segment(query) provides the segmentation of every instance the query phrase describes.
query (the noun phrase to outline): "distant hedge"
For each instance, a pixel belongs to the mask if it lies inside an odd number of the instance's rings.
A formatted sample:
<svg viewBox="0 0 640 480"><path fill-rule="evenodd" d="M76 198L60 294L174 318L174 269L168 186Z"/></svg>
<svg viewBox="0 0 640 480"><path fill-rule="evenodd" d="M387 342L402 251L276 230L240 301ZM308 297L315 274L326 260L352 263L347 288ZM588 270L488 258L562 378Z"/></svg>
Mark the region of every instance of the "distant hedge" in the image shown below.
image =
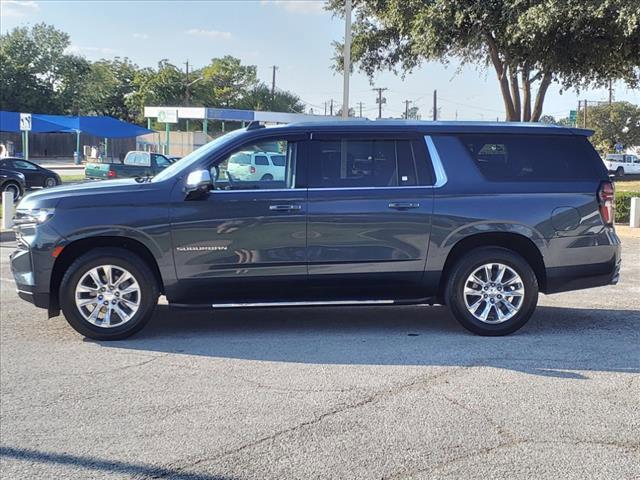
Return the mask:
<svg viewBox="0 0 640 480"><path fill-rule="evenodd" d="M630 206L632 197L640 197L640 191L621 191L615 193L615 221L618 223L628 223L630 219Z"/></svg>

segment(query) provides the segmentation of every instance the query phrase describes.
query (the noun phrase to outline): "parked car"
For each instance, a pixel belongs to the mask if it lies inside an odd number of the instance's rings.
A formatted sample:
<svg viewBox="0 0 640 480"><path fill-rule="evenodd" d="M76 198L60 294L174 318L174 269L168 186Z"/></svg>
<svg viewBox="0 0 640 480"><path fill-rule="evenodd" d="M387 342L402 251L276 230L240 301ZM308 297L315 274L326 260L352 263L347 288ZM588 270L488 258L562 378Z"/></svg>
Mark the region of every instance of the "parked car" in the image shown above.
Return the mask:
<svg viewBox="0 0 640 480"><path fill-rule="evenodd" d="M262 180L272 180L283 181L285 176L285 155L278 152L244 151L236 153L230 157L227 170L228 174L234 179L243 181Z"/></svg>
<svg viewBox="0 0 640 480"><path fill-rule="evenodd" d="M124 338L140 330L149 320L161 293L174 308L278 307L296 305L339 305L446 304L464 327L480 335L505 335L522 327L533 314L539 295L617 283L620 269L620 241L613 226L613 187L602 161L587 138L591 131L538 124L499 124L396 121L345 121L262 128L254 124L216 139L149 179L88 183L32 193L20 202L15 216L18 248L10 257L19 296L56 316L61 310L72 327L87 337L107 340ZM281 180L244 179L221 175L239 152L265 152L277 143L285 158L285 174Z"/></svg>
<svg viewBox="0 0 640 480"><path fill-rule="evenodd" d="M85 177L92 179L106 179L123 178L146 177L152 177L173 163L170 159L161 154L151 152L139 151L129 151L121 163L88 163L85 167Z"/></svg>
<svg viewBox="0 0 640 480"><path fill-rule="evenodd" d="M29 161L13 157L9 157L0 160L0 168L3 169L16 171L24 175L27 188L40 187L48 188L57 186L62 183L60 176L53 171Z"/></svg>
<svg viewBox="0 0 640 480"><path fill-rule="evenodd" d="M609 173L613 173L620 178L626 174L640 174L640 159L636 155L628 154L608 154L604 161Z"/></svg>
<svg viewBox="0 0 640 480"><path fill-rule="evenodd" d="M12 193L14 201L16 201L23 196L26 189L26 180L23 174L14 170L8 170L0 168L0 192L8 192Z"/></svg>

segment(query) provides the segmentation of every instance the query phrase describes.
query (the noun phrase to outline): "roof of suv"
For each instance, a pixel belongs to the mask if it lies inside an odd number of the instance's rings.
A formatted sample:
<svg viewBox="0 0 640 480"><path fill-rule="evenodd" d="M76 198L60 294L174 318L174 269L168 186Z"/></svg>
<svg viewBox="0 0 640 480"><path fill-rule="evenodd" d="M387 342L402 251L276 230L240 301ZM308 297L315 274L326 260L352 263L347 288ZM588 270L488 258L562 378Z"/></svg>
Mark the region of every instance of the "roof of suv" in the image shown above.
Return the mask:
<svg viewBox="0 0 640 480"><path fill-rule="evenodd" d="M537 123L513 122L434 121L398 120L379 120L373 121L365 119L352 119L348 120L319 121L295 123L273 128L294 129L305 129L353 131L372 130L405 130L422 131L426 133L497 133L520 134L569 135L591 136L594 132L592 130Z"/></svg>

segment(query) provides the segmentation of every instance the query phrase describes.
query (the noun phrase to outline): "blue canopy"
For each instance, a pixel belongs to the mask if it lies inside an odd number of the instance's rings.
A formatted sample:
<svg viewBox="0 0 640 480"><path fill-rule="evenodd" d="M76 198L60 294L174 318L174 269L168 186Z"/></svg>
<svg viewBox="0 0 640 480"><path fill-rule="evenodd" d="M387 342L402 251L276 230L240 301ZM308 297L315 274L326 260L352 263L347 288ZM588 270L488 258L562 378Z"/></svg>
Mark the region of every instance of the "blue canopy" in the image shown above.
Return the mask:
<svg viewBox="0 0 640 480"><path fill-rule="evenodd" d="M154 132L154 131L107 116L68 116L37 114L32 114L32 132L38 133L47 132L60 132L71 133L82 132L99 137L116 138L134 137ZM0 131L20 132L19 123L19 113L0 111Z"/></svg>
<svg viewBox="0 0 640 480"><path fill-rule="evenodd" d="M20 132L20 114L17 112L0 111L0 131L5 132ZM55 132L66 131L61 129L61 125L41 118L36 115L32 115L32 132L36 133Z"/></svg>

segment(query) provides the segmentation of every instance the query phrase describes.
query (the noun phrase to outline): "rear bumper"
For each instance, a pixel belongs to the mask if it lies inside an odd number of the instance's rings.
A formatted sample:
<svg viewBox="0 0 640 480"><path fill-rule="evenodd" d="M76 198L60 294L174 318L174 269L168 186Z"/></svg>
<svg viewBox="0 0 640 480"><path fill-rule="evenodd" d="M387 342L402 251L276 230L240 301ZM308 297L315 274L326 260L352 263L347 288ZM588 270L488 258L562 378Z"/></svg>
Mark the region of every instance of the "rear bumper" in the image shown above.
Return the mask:
<svg viewBox="0 0 640 480"><path fill-rule="evenodd" d="M613 228L606 228L600 234L576 237L556 238L549 241L548 254L545 258L546 274L547 279L544 293L555 293L617 284L620 276L621 260L621 246L620 241Z"/></svg>

